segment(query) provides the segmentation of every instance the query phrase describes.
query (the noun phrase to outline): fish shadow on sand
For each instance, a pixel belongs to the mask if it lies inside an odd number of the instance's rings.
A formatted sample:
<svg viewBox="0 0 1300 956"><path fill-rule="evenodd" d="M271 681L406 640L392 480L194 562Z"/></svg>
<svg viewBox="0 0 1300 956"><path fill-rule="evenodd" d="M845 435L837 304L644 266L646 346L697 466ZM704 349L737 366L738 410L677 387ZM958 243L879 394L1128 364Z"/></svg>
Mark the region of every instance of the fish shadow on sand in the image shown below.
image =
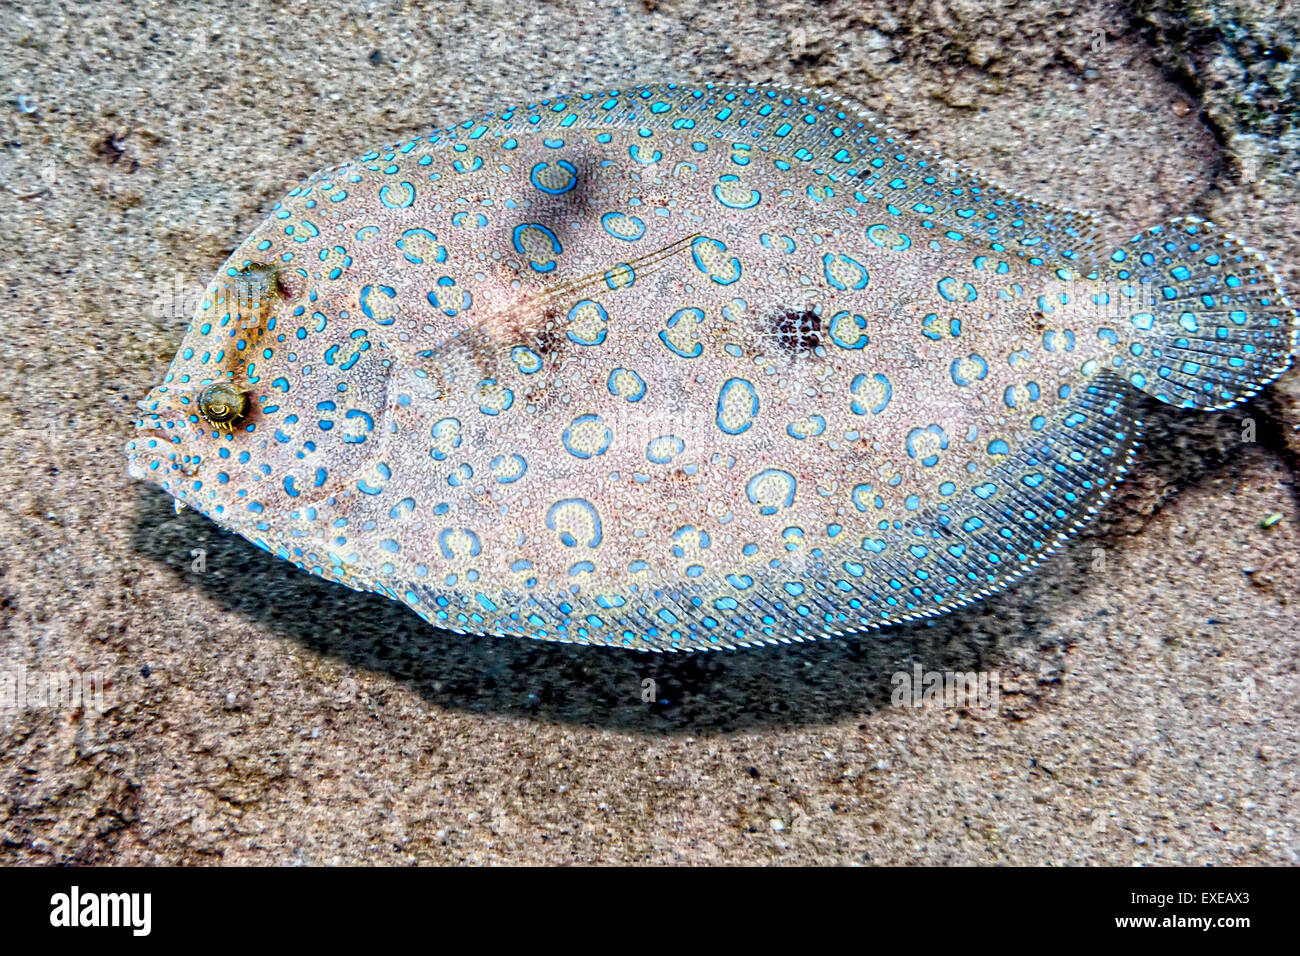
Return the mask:
<svg viewBox="0 0 1300 956"><path fill-rule="evenodd" d="M651 735L710 734L830 723L890 706L894 674L913 670L966 672L1004 669L1010 652L1024 647L1050 655L1109 626L1113 616L1095 610L1091 622L1080 621L1073 609L1083 591L1113 586L1096 562L1097 550L1113 555L1108 566L1119 570L1126 537L1140 530L1168 492L1224 475L1240 448L1240 420L1249 416L1260 422L1260 444L1275 445L1277 429L1256 406L1214 415L1182 413L1143 399L1144 444L1127 481L1094 522L1038 569L1006 591L951 614L859 637L805 644L686 655L649 654L521 639L461 636L434 628L403 607L379 595L357 593L304 573L190 511L173 518L170 497L141 486L139 518L134 531L135 561L159 561L174 570L182 589L203 589L213 614L237 615L346 666L386 673L410 686L435 709L510 716ZM1028 682L1039 688L1002 701L1002 713L1031 709L1056 678L1049 672ZM191 574L188 548L203 539L208 573Z"/></svg>

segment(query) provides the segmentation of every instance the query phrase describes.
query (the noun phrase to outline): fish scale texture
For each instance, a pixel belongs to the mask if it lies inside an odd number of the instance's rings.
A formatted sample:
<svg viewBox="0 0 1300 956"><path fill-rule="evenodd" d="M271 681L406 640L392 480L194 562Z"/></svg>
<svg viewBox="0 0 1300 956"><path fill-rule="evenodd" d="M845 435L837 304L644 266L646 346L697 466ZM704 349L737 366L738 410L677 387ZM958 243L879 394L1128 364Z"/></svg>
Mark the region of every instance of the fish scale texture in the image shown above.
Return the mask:
<svg viewBox="0 0 1300 956"><path fill-rule="evenodd" d="M232 255L210 288L163 383L150 393L128 452L131 474L154 481L183 503L312 573L401 601L441 628L656 650L695 650L822 638L946 612L996 591L1034 565L1092 514L1122 477L1139 435L1132 408L1138 389L1185 408L1228 408L1289 366L1297 319L1265 262L1212 224L1190 218L1151 228L1118 250L1101 248L1090 215L1025 199L899 140L860 107L832 95L781 87L663 87L549 100L437 130L318 173L288 195ZM227 385L248 398L248 411L233 422L214 420L211 386Z"/></svg>

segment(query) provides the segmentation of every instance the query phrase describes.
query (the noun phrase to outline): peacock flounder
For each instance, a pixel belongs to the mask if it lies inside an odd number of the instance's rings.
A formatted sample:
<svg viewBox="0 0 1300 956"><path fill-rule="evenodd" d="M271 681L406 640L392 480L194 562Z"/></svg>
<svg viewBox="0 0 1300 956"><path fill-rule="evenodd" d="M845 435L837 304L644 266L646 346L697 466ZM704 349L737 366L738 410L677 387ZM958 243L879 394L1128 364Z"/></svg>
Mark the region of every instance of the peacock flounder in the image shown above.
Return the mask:
<svg viewBox="0 0 1300 956"><path fill-rule="evenodd" d="M1116 249L1104 247L1089 215L1028 200L900 141L857 106L833 95L778 87L661 87L548 100L435 131L316 174L290 193L230 257L207 291L164 381L149 394L128 453L131 473L300 568L359 590L381 592L448 630L660 650L692 650L822 638L947 612L1001 589L1069 536L1119 482L1138 439L1137 392L1186 408L1223 409L1250 396L1289 366L1298 320L1265 262L1214 224L1189 218L1152 228Z"/></svg>

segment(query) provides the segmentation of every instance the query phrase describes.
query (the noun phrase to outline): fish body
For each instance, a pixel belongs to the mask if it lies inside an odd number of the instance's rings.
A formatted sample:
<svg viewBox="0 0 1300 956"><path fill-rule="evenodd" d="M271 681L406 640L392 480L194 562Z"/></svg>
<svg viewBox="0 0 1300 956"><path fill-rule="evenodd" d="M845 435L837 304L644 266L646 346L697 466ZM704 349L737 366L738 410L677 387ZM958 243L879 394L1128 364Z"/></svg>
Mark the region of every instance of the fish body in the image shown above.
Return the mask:
<svg viewBox="0 0 1300 956"><path fill-rule="evenodd" d="M208 289L164 382L150 393L128 452L131 473L298 567L356 589L384 593L444 629L659 650L697 650L850 634L955 609L1005 586L1072 533L1119 482L1138 439L1137 392L1190 408L1225 408L1254 393L1289 365L1298 320L1265 262L1211 223L1188 218L1148 230L1120 248L1104 248L1090 215L1025 199L901 141L857 105L829 94L776 87L661 87L548 100L427 133L320 172L292 191L228 260Z"/></svg>

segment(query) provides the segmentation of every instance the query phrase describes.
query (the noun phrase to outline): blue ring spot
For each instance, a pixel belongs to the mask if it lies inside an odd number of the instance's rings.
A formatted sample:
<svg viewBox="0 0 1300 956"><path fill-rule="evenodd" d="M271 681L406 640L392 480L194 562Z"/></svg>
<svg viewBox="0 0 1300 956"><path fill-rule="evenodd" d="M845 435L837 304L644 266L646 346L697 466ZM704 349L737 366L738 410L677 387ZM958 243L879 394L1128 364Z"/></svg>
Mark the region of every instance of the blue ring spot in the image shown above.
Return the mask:
<svg viewBox="0 0 1300 956"><path fill-rule="evenodd" d="M548 187L541 182L541 176L550 165L546 162L539 162L532 169L530 173L530 181L533 186L543 192L552 195L562 195L574 189L577 183L577 171L573 164L565 160L560 160L555 164L569 174L567 181L562 185L556 188Z"/></svg>
<svg viewBox="0 0 1300 956"><path fill-rule="evenodd" d="M601 223L606 232L615 238L625 241L636 241L642 238L646 231L645 223L638 217L618 212L609 212L601 216ZM615 224L631 224L630 234L625 234L628 230L616 230Z"/></svg>
<svg viewBox="0 0 1300 956"><path fill-rule="evenodd" d="M390 199L389 194L392 189L388 184L379 189L379 197L382 204L387 207L396 209L407 208L413 205L416 195L416 190L413 184L403 180L399 185L405 191L405 195L399 199Z"/></svg>
<svg viewBox="0 0 1300 956"><path fill-rule="evenodd" d="M610 371L607 381L607 388L611 395L622 396L629 402L636 402L641 400L646 392L646 385L643 378L635 371L620 366ZM630 379L633 386L632 390L626 394L620 390L619 385L620 380L625 383Z"/></svg>
<svg viewBox="0 0 1300 956"><path fill-rule="evenodd" d="M750 428L759 411L759 398L756 390L752 383L745 379L731 378L726 381L720 389L716 411L716 423L723 432L730 435L739 435ZM749 410L744 422L729 427L724 420L727 405L732 402L732 392L739 388L744 394L737 397L742 403L748 398Z"/></svg>
<svg viewBox="0 0 1300 956"><path fill-rule="evenodd" d="M612 432L604 423L600 416L595 414L583 414L574 419L562 434L562 442L566 450L575 457L586 460L596 456L602 455L607 451L612 440ZM574 446L572 434L575 429L586 424L593 424L603 429L603 435L597 443L598 447L588 450Z"/></svg>
<svg viewBox="0 0 1300 956"><path fill-rule="evenodd" d="M588 501L578 498L571 498L555 502L548 511L545 518L546 526L549 530L557 530L556 520L562 510L572 508L578 509L587 515L592 523L589 539L586 543L587 548L596 549L602 541L602 526L600 516L594 507ZM577 547L580 543L569 530L559 529L561 542L567 547Z"/></svg>
<svg viewBox="0 0 1300 956"><path fill-rule="evenodd" d="M775 514L781 508L792 507L796 490L796 480L790 473L780 469L769 468L751 477L746 486L746 495L751 503L759 506L760 514L767 515ZM760 500L759 495L761 484L771 485L776 484L783 486L775 497L767 496L764 500Z"/></svg>

